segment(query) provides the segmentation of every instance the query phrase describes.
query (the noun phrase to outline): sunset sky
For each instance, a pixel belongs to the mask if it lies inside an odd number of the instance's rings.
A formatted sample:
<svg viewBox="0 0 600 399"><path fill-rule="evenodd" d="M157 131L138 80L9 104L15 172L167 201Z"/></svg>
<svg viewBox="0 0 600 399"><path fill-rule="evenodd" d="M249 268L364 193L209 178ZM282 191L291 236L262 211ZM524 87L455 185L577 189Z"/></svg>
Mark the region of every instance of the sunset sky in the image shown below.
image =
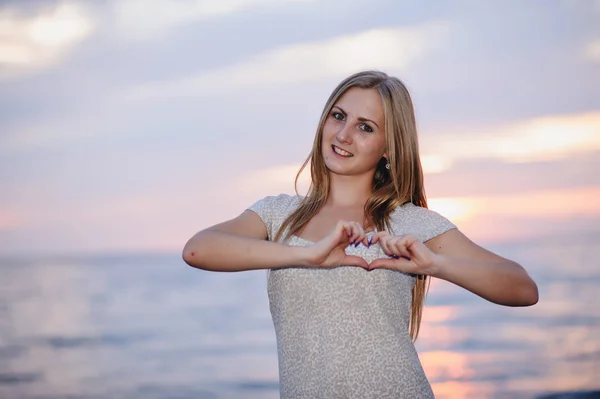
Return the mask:
<svg viewBox="0 0 600 399"><path fill-rule="evenodd" d="M190 0L0 1L0 255L24 254L153 251L179 251L194 232L235 216L263 196L293 191L293 177L310 150L319 115L331 90L347 75L363 69L380 69L403 80L413 95L420 132L420 143L430 207L448 217L476 242L491 243L600 230L600 0L515 1L431 1L426 3L389 0Z"/></svg>

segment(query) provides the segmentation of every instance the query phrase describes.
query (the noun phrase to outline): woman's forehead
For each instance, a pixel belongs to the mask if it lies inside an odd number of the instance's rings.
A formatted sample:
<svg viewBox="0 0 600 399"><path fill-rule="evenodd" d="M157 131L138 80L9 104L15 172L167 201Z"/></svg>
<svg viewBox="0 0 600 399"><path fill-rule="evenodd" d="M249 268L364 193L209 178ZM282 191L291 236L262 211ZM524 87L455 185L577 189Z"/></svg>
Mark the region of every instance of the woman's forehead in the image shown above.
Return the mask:
<svg viewBox="0 0 600 399"><path fill-rule="evenodd" d="M373 89L351 88L342 95L334 105L340 108L349 115L357 117L361 117L374 120L383 120L383 108L381 98L378 92Z"/></svg>

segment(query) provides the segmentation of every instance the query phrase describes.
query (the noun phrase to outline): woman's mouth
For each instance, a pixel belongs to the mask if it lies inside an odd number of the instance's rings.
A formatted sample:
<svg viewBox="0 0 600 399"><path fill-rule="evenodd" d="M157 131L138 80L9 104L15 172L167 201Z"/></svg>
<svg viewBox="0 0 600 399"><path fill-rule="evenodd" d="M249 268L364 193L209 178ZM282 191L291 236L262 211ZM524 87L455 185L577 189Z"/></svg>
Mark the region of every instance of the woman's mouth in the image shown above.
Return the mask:
<svg viewBox="0 0 600 399"><path fill-rule="evenodd" d="M332 145L333 152L342 157L343 157L347 158L355 156L353 154L338 147L334 145Z"/></svg>

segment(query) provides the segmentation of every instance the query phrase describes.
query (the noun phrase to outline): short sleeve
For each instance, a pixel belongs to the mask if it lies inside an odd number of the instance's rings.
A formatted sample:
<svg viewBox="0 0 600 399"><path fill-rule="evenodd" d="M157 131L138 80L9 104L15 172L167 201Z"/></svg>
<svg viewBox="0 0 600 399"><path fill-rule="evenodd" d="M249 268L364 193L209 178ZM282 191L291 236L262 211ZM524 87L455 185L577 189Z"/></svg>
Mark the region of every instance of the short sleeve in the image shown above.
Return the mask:
<svg viewBox="0 0 600 399"><path fill-rule="evenodd" d="M287 194L282 194L275 196L268 196L259 200L246 209L256 213L262 220L266 227L269 241L273 241L277 233L284 221L293 211L300 198L296 196L291 196Z"/></svg>
<svg viewBox="0 0 600 399"><path fill-rule="evenodd" d="M395 234L412 234L417 236L423 243L442 234L452 229L457 228L455 224L445 217L438 213L427 208L416 206L412 204L407 204L398 208L392 216L392 226Z"/></svg>

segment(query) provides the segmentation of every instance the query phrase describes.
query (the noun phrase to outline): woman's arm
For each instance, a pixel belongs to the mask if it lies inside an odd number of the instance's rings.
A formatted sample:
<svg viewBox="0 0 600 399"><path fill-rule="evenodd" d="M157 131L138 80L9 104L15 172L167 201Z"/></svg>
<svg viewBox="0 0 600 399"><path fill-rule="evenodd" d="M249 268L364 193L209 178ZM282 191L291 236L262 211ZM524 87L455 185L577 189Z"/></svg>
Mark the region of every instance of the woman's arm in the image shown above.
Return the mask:
<svg viewBox="0 0 600 399"><path fill-rule="evenodd" d="M522 266L515 262L500 256L477 245L457 229L452 229L424 243L435 255L430 275L456 284L494 303L509 306L530 306L536 304L539 298L537 286Z"/></svg>
<svg viewBox="0 0 600 399"><path fill-rule="evenodd" d="M376 259L369 265L369 269L388 268L412 274L424 274L443 279L458 285L489 301L506 306L531 306L538 302L538 288L522 266L515 262L499 256L475 244L457 229L451 229L424 243L412 235L393 236L385 232L378 232L373 238L372 243L379 242L385 254L392 257Z"/></svg>
<svg viewBox="0 0 600 399"><path fill-rule="evenodd" d="M302 261L298 248L268 241L266 226L257 214L251 211L246 211L236 218L203 230L194 235L185 245L182 256L184 261L189 265L203 270L229 272L249 270L266 269L296 265L300 265Z"/></svg>
<svg viewBox="0 0 600 399"><path fill-rule="evenodd" d="M236 218L201 231L192 237L184 247L182 256L184 261L189 265L203 270L228 272L276 268L292 266L321 267L334 267L344 265L352 265L367 268L368 264L360 257L346 255L344 249L352 241L356 242L361 241L366 245L365 233L357 223L340 221L329 235L320 241L309 246L293 246L267 241L267 229L260 217L252 211L247 210Z"/></svg>

